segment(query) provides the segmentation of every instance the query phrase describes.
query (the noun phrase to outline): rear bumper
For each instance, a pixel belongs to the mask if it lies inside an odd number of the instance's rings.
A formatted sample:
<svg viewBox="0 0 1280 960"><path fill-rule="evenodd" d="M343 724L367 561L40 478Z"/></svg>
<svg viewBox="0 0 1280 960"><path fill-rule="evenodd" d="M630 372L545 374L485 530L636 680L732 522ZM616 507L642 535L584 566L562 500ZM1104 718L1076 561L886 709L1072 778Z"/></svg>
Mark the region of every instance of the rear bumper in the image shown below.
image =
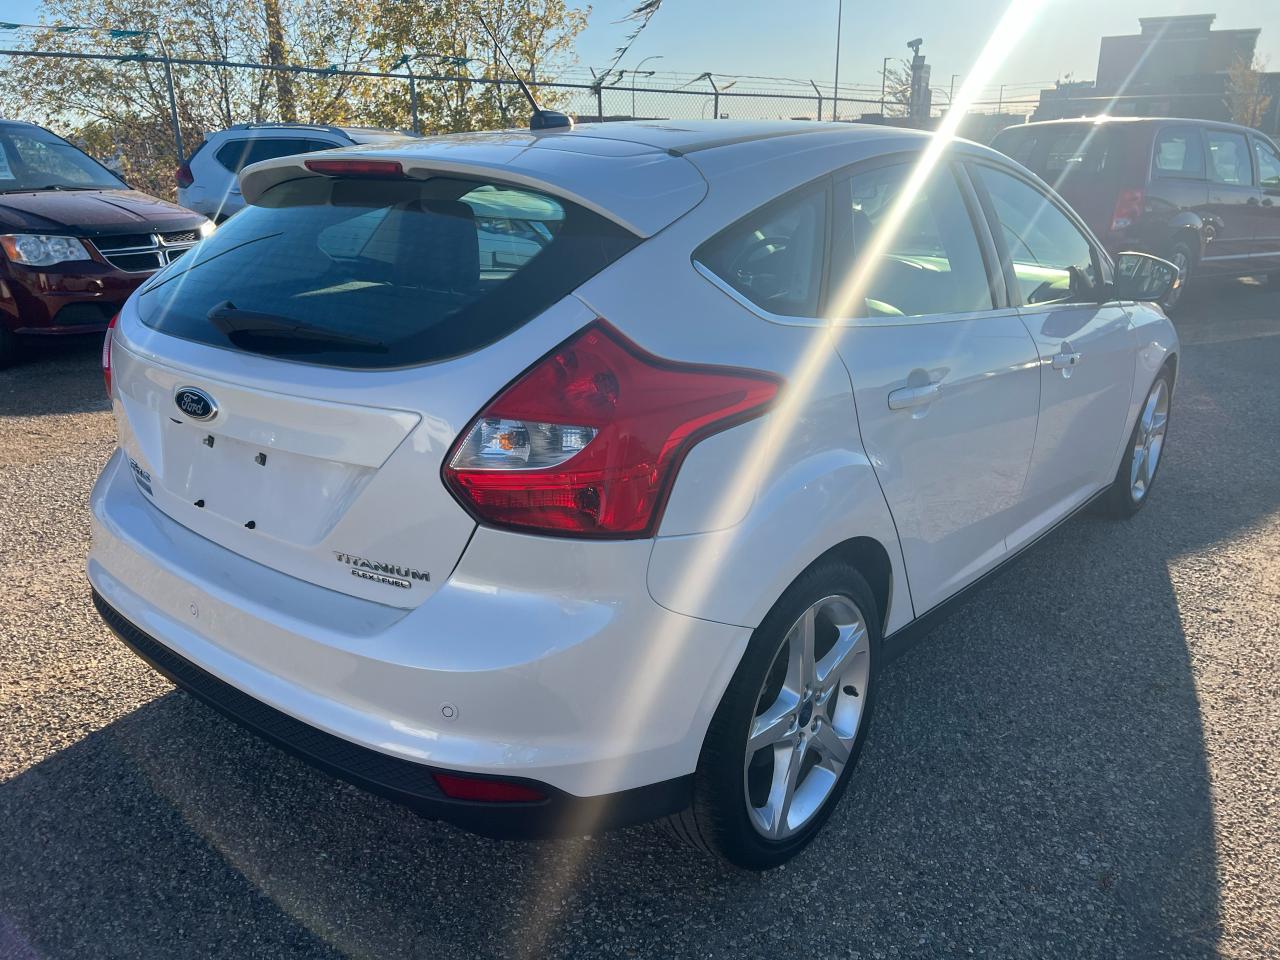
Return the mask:
<svg viewBox="0 0 1280 960"><path fill-rule="evenodd" d="M108 464L91 497L94 539L87 569L105 618L130 646L179 683L247 725L338 775L436 816L488 834L579 832L662 815L684 802L707 726L750 635L750 630L672 614L653 601L646 589L647 542L587 543L478 531L449 579L414 610L389 607L295 579L241 557L169 520L139 489L119 452ZM432 769L537 783L550 799L541 807L462 804L440 797L429 777Z"/></svg>
<svg viewBox="0 0 1280 960"><path fill-rule="evenodd" d="M677 812L690 802L691 775L607 795L582 799L538 781L517 781L541 791L548 799L537 803L483 803L454 800L443 795L431 775L439 769L380 753L320 730L267 705L205 671L137 628L94 591L92 597L99 614L120 640L137 655L180 688L262 738L330 774L410 808L430 818L451 822L477 833L503 838L530 838L573 835L605 830Z"/></svg>
<svg viewBox="0 0 1280 960"><path fill-rule="evenodd" d="M0 320L11 332L22 335L70 335L105 331L109 321L138 286L149 277L150 273L129 274L97 261L85 261L46 268L28 268L6 262L0 265Z"/></svg>

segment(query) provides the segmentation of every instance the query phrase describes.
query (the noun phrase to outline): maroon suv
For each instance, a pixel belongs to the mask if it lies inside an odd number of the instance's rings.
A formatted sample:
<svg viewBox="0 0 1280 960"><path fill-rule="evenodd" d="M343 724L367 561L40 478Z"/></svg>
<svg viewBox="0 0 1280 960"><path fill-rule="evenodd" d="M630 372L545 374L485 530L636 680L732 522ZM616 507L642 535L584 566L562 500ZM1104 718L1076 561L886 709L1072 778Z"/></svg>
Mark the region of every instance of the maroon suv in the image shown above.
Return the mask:
<svg viewBox="0 0 1280 960"><path fill-rule="evenodd" d="M134 190L102 165L51 132L29 123L0 120L0 367L12 359L20 337L101 332L132 291L150 275L198 242L213 227L204 216Z"/></svg>
<svg viewBox="0 0 1280 960"><path fill-rule="evenodd" d="M1078 212L1113 254L1127 249L1146 252L1171 260L1183 270L1184 277L1263 275L1280 282L1280 152L1273 141L1255 130L1221 122L1162 118L1089 118L1032 123L1003 130L991 145L1025 165L1056 189Z"/></svg>

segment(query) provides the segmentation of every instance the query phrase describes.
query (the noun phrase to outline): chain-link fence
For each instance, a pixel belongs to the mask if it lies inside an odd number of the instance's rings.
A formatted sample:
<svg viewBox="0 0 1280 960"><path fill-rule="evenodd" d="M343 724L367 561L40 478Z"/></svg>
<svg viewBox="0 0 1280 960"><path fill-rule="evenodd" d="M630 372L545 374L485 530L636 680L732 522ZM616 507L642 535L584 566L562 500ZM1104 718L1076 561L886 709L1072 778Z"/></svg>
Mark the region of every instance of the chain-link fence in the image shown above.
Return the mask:
<svg viewBox="0 0 1280 960"><path fill-rule="evenodd" d="M150 106L109 134L108 141L89 144L101 158L128 171L133 182L155 193L172 194L172 169L196 147L202 134L237 123L278 122L273 99L237 100L229 94L217 120L197 119L188 108L193 88L268 88L282 72L289 75L308 98L306 121L351 126L402 126L424 135L483 127L515 127L528 122L529 111L513 78L416 71L406 59L394 70L278 65L171 55L161 44L120 53L109 49L50 50L28 45L0 46L0 63L12 67L8 75L50 70L61 60L65 69L93 71L100 83L103 71L122 88L151 90ZM835 98L829 85L780 80L769 86L706 74L673 86L627 84L616 75L588 82L529 81L543 105L566 112L581 123L632 120L754 119L845 120L908 124L901 96L886 99L858 91ZM93 110L74 101L76 74L69 73L67 97L55 103L24 103L20 109L72 131ZM1021 121L1034 107L1033 100L1003 102L999 126ZM484 111L461 106L467 102L488 104ZM932 120L944 111L935 106Z"/></svg>

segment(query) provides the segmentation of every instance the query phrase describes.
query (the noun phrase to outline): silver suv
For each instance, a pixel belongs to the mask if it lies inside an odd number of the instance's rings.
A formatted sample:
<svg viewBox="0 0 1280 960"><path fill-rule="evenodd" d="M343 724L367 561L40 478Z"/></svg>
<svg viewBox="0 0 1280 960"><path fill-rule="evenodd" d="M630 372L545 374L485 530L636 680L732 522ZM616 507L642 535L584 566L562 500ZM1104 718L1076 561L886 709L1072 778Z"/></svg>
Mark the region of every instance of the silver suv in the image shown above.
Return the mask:
<svg viewBox="0 0 1280 960"><path fill-rule="evenodd" d="M206 134L202 143L175 172L179 204L220 222L241 209L245 204L240 192L238 173L244 166L264 160L357 144L406 139L413 136L405 131L375 128L283 123L236 124L227 129Z"/></svg>

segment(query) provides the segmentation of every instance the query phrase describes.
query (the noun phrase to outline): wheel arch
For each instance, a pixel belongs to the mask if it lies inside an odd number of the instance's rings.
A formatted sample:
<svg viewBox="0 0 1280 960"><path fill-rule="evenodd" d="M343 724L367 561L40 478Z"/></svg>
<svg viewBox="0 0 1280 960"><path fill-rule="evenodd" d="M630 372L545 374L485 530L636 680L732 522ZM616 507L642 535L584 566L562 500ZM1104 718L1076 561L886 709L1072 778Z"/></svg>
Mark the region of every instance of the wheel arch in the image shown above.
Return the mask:
<svg viewBox="0 0 1280 960"><path fill-rule="evenodd" d="M1194 267L1202 257L1205 243L1204 238L1203 225L1199 217L1195 217L1194 222L1186 220L1172 224L1172 230L1169 243L1166 248L1166 255L1172 256L1173 248L1180 243L1185 243L1190 249L1192 256L1192 262L1190 266Z"/></svg>
<svg viewBox="0 0 1280 960"><path fill-rule="evenodd" d="M876 615L883 633L893 598L893 568L889 552L877 539L867 536L856 536L834 545L813 561L805 571L829 559L839 559L856 568L863 576L870 587L877 606Z"/></svg>
<svg viewBox="0 0 1280 960"><path fill-rule="evenodd" d="M647 578L651 597L662 606L688 616L755 628L791 584L817 562L836 555L857 567L867 579L880 606L878 614L885 633L890 633L914 618L904 564L895 526L871 464L863 452L829 450L794 464L760 496L747 517L733 528L686 536L659 537L651 554Z"/></svg>

